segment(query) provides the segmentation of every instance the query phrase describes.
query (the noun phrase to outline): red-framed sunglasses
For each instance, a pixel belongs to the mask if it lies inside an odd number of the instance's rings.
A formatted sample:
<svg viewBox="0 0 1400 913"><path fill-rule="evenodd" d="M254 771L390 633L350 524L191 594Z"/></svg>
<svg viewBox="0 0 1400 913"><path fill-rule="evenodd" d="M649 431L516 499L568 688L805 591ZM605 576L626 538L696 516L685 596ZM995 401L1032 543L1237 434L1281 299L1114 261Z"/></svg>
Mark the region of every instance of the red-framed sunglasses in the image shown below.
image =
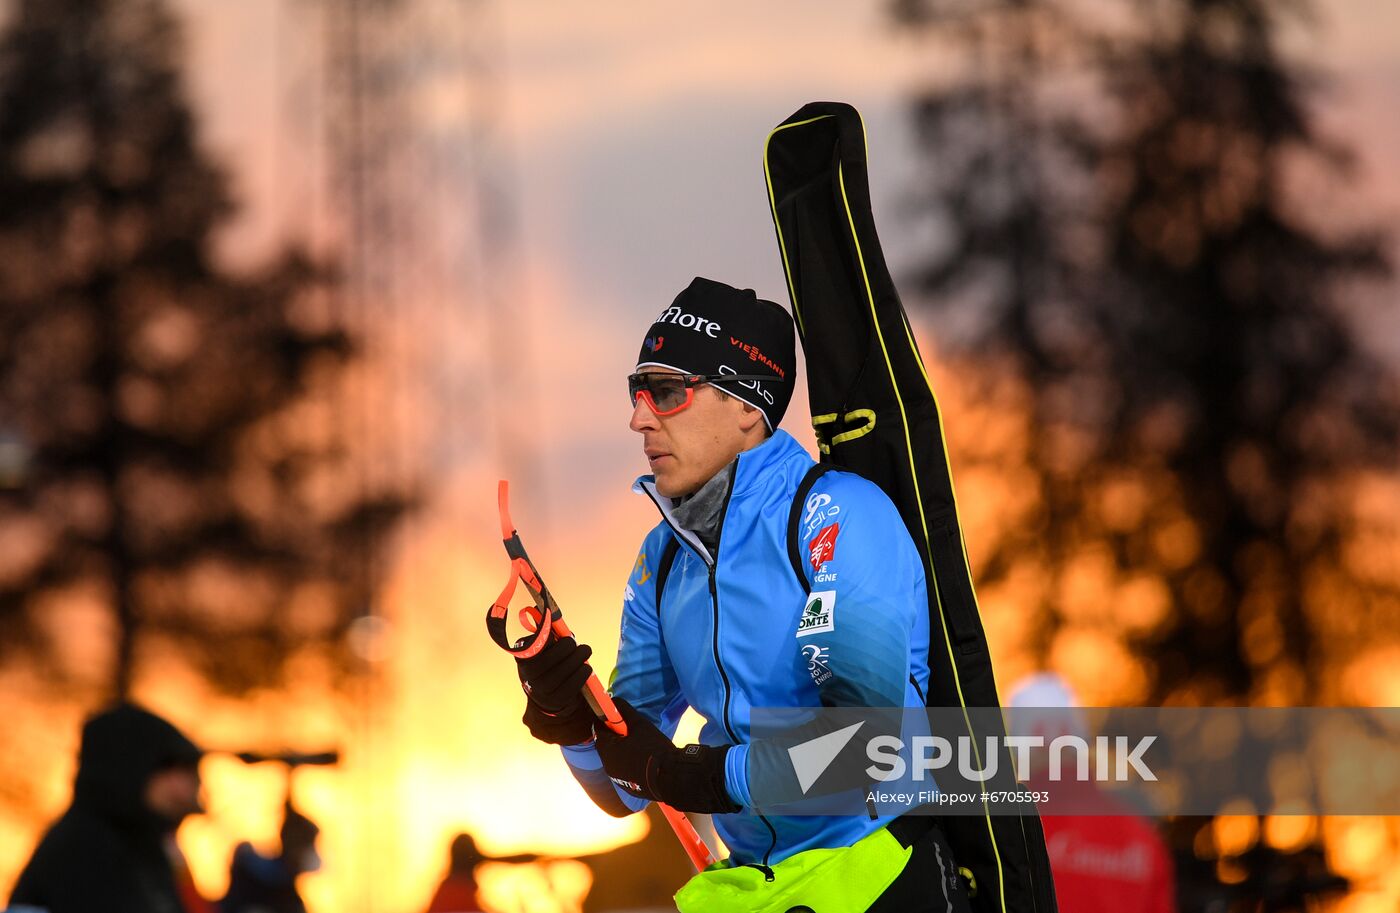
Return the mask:
<svg viewBox="0 0 1400 913"><path fill-rule="evenodd" d="M779 382L778 378L768 375L717 374L713 375L689 375L654 373L635 373L628 376L629 399L634 407L639 397L643 398L653 413L658 416L668 416L680 412L692 404L694 396L694 388L703 384L719 385L723 383L739 381L756 381Z"/></svg>

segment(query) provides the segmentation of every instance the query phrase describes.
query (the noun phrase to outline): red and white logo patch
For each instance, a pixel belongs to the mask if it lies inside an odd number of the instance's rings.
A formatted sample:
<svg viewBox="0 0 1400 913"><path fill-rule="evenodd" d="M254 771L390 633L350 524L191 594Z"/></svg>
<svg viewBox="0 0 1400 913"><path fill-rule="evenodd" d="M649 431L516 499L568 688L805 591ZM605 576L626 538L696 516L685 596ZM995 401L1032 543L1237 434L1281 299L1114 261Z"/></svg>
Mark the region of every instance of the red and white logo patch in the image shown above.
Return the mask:
<svg viewBox="0 0 1400 913"><path fill-rule="evenodd" d="M809 548L809 556L814 572L818 571L822 565L834 558L836 541L839 534L839 523L834 523L822 529L811 541Z"/></svg>

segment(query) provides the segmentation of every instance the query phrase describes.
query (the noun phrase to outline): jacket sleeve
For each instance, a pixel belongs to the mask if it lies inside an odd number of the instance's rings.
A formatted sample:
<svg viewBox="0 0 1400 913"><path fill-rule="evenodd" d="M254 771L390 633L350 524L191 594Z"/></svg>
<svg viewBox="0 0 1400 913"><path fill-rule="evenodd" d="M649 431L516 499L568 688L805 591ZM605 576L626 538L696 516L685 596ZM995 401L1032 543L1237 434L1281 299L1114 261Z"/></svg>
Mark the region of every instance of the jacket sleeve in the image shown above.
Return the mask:
<svg viewBox="0 0 1400 913"><path fill-rule="evenodd" d="M921 558L895 506L878 486L852 473L830 472L819 478L799 512L798 540L802 571L811 589L795 633L824 706L905 707L907 687L913 676L922 695L927 693L927 598Z"/></svg>
<svg viewBox="0 0 1400 913"><path fill-rule="evenodd" d="M616 665L609 681L609 690L613 696L623 698L654 723L669 737L673 736L682 715L687 707L662 637L657 606L656 577L662 552L671 535L663 524L648 535L633 566L624 590L619 650ZM620 817L642 810L647 802L616 789L608 778L591 742L585 745L565 747L564 756L573 774L596 804L611 815Z"/></svg>

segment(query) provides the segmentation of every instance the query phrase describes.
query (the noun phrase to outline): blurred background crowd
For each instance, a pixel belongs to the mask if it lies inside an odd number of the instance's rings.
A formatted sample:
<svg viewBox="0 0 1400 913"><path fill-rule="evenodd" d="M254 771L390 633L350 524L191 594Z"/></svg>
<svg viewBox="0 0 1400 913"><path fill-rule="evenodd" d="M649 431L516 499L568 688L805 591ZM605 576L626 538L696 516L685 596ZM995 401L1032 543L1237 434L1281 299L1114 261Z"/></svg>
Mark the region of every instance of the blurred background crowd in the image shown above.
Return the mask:
<svg viewBox="0 0 1400 913"><path fill-rule="evenodd" d="M286 875L311 913L437 910L608 911L662 904L686 872L683 858L645 818L606 818L521 725L511 662L486 639L481 620L505 573L495 519L495 480L512 480L515 518L574 626L602 657L615 650L619 600L651 507L626 491L643 466L621 385L647 321L695 275L713 275L786 302L759 161L766 131L810 99L849 100L866 115L875 215L941 402L972 568L1003 694L1028 673L1056 670L1087 705L1400 705L1400 319L1394 267L1400 228L1400 6L1345 0L884 0L705 5L409 0L0 0L0 899L8 896L44 831L84 794L77 756L85 719L121 700L116 726L174 726L162 750L125 769L143 814L162 807L179 840L162 843L187 909ZM1234 815L1155 822L1174 860L1180 909L1390 911L1400 902L1400 829L1393 818L1284 815L1242 805ZM811 446L800 385L788 429Z"/></svg>

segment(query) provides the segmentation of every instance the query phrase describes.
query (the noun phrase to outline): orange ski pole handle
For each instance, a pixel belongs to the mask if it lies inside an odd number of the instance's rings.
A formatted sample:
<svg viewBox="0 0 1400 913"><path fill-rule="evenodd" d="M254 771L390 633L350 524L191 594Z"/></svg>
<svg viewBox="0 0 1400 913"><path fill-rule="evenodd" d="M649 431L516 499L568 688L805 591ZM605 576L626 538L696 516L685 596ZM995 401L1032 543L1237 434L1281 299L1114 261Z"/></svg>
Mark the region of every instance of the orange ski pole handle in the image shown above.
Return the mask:
<svg viewBox="0 0 1400 913"><path fill-rule="evenodd" d="M523 659L536 655L547 643L551 635L559 638L574 637L573 633L564 620L561 610L525 551L509 515L508 482L501 479L498 488L498 505L503 543L511 560L510 579L488 611L486 620L489 633L498 646L516 658ZM717 860L685 814L659 801L657 804L697 871L702 871ZM627 726L611 697L595 673L591 674L583 686L583 696L597 717L619 736L627 736ZM512 643L507 632L510 604L517 587L522 582L535 603L520 609L519 620L529 634Z"/></svg>
<svg viewBox="0 0 1400 913"><path fill-rule="evenodd" d="M510 578L487 615L488 630L498 646L519 660L535 656L547 643L551 634L558 638L574 637L573 633L564 620L562 612L528 556L510 519L508 499L508 483L502 479L497 490L503 542L511 562ZM627 727L603 685L595 674L590 676L583 687L584 697L595 714L619 735L625 736ZM511 643L506 629L511 604L517 585L522 583L536 604L520 609L519 620L530 635Z"/></svg>

